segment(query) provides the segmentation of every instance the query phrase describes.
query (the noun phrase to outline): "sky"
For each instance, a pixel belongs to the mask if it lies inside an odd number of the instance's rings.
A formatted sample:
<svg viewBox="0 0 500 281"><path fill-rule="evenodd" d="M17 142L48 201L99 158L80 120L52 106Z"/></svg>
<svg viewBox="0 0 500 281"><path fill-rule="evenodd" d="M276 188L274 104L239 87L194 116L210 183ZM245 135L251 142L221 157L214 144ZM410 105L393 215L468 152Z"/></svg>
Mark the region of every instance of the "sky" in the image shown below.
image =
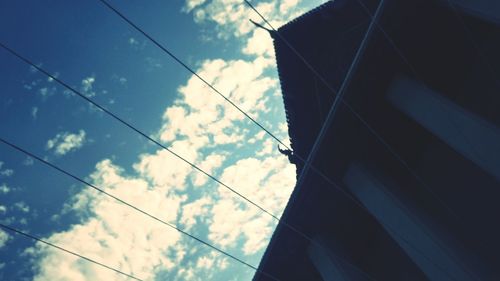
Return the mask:
<svg viewBox="0 0 500 281"><path fill-rule="evenodd" d="M275 215L281 215L295 183L295 168L277 149L277 143L230 105L98 1L33 1L0 1L0 41L7 45L90 98L222 181ZM269 216L115 120L2 49L0 53L0 137L23 148L114 195L256 266L259 262L277 223ZM0 223L11 226L145 280L251 280L253 270L146 216L5 145L0 143ZM263 22L240 0L183 0L147 1L130 0L109 2L165 46L220 91L284 142L288 142L287 128L271 38L266 32L253 26L248 19ZM119 274L15 234L0 230L0 280L128 280ZM257 9L277 27L325 1L319 0L254 0Z"/></svg>

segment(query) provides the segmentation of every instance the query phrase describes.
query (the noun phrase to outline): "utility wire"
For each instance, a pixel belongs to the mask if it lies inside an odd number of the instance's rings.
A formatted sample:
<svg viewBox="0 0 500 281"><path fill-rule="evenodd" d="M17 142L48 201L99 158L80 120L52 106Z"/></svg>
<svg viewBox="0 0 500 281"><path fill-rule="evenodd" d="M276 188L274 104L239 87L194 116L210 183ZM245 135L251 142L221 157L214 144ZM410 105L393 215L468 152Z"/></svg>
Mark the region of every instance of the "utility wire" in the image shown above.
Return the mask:
<svg viewBox="0 0 500 281"><path fill-rule="evenodd" d="M245 201L256 207L265 213L277 220L280 220L277 216L262 207L220 180L174 151L162 144L120 117L86 96L63 81L42 68L4 44L0 42L0 46L18 58L36 69L77 95L78 96L96 107L100 110L107 114L120 123L124 125L148 140L154 144L167 151L191 167L232 192L237 195Z"/></svg>
<svg viewBox="0 0 500 281"><path fill-rule="evenodd" d="M104 0L98 0L127 23L158 47L189 72L196 77L227 102L235 108L247 118L270 136L288 149L291 149L277 137L237 105L230 99L221 92L189 66L185 63L169 50L141 28L134 23L130 20L123 14L106 1Z"/></svg>
<svg viewBox="0 0 500 281"><path fill-rule="evenodd" d="M128 123L121 118L87 97L63 81L51 74L50 73L19 54L4 44L0 42L0 46L18 58L54 80L83 99L92 104L101 110L139 134L155 144L166 150L205 175L211 179L225 187L242 198L246 201L257 207L277 221L278 224L281 224L312 243L316 242L307 235L293 226L284 221L262 207L251 201L213 176L174 152L160 143ZM358 270L356 266L344 260L345 263ZM48 165L66 174L64 171L59 169L47 162ZM326 176L319 171L316 171L319 173L326 179L331 182ZM341 190L346 196L350 196L345 190ZM248 265L255 270L258 270L254 266ZM67 175L77 179L73 175L67 174ZM374 279L368 276L372 281ZM22 151L26 153L28 151ZM353 197L352 200L356 200ZM262 274L266 275L268 274L264 273Z"/></svg>
<svg viewBox="0 0 500 281"><path fill-rule="evenodd" d="M0 137L0 142L1 142L22 153L56 170L93 189L138 212L158 222L175 230L184 235L189 237L210 248L250 268L275 280L279 280L271 275L265 272L235 256L187 232L181 229L175 225L164 220L138 207L120 198L89 182L65 170L18 146Z"/></svg>
<svg viewBox="0 0 500 281"><path fill-rule="evenodd" d="M129 19L105 0L98 0L127 23L158 47L180 65L206 85L218 95L222 98L267 134L281 145L287 149L291 151L291 147L283 142L278 137L252 117L225 95L189 66L163 45L141 28ZM294 153L297 159L305 163L306 159L300 155ZM319 170L314 167L311 169L320 174L322 174ZM279 220L275 215L270 214L276 219Z"/></svg>
<svg viewBox="0 0 500 281"><path fill-rule="evenodd" d="M178 63L201 81L226 101L240 112L251 121L279 143L289 150L293 150L288 145L283 142L277 137L271 131L267 129L243 110L231 100L196 72L169 50L141 28L134 23L105 0L97 0L104 4L108 8L116 14L132 27L142 34L173 59ZM313 165L310 168L326 180L331 182L331 180L322 172ZM299 160L306 164L306 159L300 155L294 153L298 160ZM260 207L258 208L270 215L279 222L281 221L278 217L266 211ZM203 173L211 178L221 184L218 180L206 173L202 172ZM351 196L345 190L341 190L347 196ZM318 74L323 83L327 83L322 77ZM304 234L298 232L296 228L294 231L303 236ZM315 71L313 67L311 65L311 70ZM304 59L305 64L309 63ZM88 100L84 95L83 97ZM257 204L253 203L251 204L255 205ZM288 227L293 227L289 225Z"/></svg>
<svg viewBox="0 0 500 281"><path fill-rule="evenodd" d="M59 246L47 241L27 233L7 225L0 223L0 227L16 234L24 236L33 240L37 241L54 248L72 255L84 260L120 274L132 279L140 281L144 280L127 273L122 271L95 260L87 257L83 255L67 249L63 247Z"/></svg>
<svg viewBox="0 0 500 281"><path fill-rule="evenodd" d="M272 138L287 149L292 150L288 145L283 142L275 135L238 106L226 96L221 93L221 92L195 71L191 68L174 54L145 31L129 19L105 0L98 0L127 23L143 35L168 55L178 63L201 81L227 102L235 108ZM314 166L312 164L310 169L317 173L323 178L328 181L327 176ZM299 160L306 164L306 159L302 156L294 153L298 160ZM262 210L270 215L279 222L280 220L278 217L266 211L259 207ZM328 83L318 74L317 74L320 79L322 79L323 83ZM350 196L348 193L342 190L346 196ZM308 64L308 62L304 59L304 63ZM310 66L313 71L316 70ZM336 91L330 87L332 91ZM208 176L212 179L215 178ZM217 182L221 184L218 180Z"/></svg>

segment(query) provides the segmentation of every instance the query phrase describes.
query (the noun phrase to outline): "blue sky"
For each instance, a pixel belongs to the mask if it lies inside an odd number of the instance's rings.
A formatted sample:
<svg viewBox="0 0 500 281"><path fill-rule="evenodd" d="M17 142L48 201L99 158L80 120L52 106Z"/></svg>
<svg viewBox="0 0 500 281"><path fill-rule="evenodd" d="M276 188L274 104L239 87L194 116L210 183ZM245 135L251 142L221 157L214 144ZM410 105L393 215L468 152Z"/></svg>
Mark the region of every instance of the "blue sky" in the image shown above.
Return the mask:
<svg viewBox="0 0 500 281"><path fill-rule="evenodd" d="M212 174L273 213L281 214L295 182L295 167L277 152L277 144L234 109L140 34L126 24L98 1L55 1L1 1L0 6L0 40L94 100ZM0 136L87 180L113 194L257 266L275 226L273 219L130 130L6 52L0 49L1 88L0 111ZM5 146L0 144L0 221L147 280L250 280L253 271L160 224ZM260 20L241 0L196 0L134 1L111 1L111 3L198 72L223 93L283 140L288 141L287 131L271 39L266 32L254 28L247 19ZM126 280L122 276L21 237L0 230L0 280ZM261 12L277 26L320 4L320 0L252 1Z"/></svg>

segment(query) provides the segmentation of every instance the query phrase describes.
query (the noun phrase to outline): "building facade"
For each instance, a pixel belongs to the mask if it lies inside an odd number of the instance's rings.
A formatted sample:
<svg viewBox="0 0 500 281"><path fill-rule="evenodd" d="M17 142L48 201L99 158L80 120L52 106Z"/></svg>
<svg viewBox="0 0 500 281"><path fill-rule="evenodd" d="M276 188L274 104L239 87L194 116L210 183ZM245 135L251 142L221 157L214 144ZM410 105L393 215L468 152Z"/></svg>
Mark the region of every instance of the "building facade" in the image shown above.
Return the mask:
<svg viewBox="0 0 500 281"><path fill-rule="evenodd" d="M291 141L291 147L296 157L298 183L260 264L254 280L289 280L430 280L435 281L500 280L500 84L500 1L479 0L337 0L328 2L272 32Z"/></svg>

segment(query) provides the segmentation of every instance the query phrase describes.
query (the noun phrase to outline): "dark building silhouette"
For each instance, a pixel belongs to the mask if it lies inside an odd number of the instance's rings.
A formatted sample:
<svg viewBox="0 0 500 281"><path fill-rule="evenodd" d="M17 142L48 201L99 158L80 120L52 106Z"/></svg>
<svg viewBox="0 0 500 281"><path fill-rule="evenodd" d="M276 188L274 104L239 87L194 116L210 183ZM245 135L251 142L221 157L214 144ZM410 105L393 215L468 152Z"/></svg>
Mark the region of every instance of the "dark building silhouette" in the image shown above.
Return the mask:
<svg viewBox="0 0 500 281"><path fill-rule="evenodd" d="M297 184L282 218L287 223L278 225L258 269L282 280L428 280L437 281L500 280L500 1L480 0L337 0L328 2L281 27L278 34L272 33L291 140L291 147L295 155L306 159L320 134L323 124L328 123L311 157L313 166ZM326 85L295 52L290 45L326 80ZM298 176L309 168L302 161L296 161ZM332 114L327 118L337 95L344 95ZM257 272L253 280L273 280L268 276ZM291 225L308 238L290 230Z"/></svg>

